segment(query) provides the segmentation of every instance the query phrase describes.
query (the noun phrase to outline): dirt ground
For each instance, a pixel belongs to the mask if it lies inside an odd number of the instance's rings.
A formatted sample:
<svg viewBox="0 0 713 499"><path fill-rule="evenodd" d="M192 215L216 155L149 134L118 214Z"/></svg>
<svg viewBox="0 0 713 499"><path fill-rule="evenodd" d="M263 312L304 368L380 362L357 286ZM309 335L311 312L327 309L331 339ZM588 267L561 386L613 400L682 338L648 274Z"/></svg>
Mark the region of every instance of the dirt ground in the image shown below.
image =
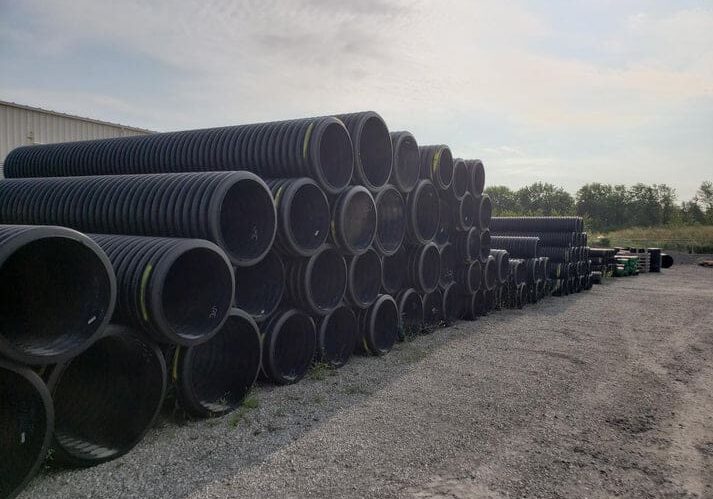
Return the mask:
<svg viewBox="0 0 713 499"><path fill-rule="evenodd" d="M288 387L261 386L256 390L257 406L223 418L179 424L164 419L133 452L119 460L87 470L46 471L32 482L24 497L78 498L83 497L420 497L713 497L713 269L681 264L663 273L611 280L589 292L546 300L519 311L504 311L472 323L464 322L402 345L385 358L357 358L339 372L316 372L299 384Z"/></svg>

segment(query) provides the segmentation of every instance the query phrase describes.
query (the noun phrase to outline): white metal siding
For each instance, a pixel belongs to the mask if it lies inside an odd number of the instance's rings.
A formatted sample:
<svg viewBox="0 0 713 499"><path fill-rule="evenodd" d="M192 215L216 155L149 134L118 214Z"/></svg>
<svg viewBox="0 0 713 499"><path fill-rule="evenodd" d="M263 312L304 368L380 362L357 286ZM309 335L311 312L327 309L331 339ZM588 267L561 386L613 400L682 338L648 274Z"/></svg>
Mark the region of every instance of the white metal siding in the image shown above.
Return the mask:
<svg viewBox="0 0 713 499"><path fill-rule="evenodd" d="M139 135L151 133L145 130L92 120L87 118L75 117L53 112L0 102L0 178L3 178L3 167L4 159L11 150L22 145L40 144Z"/></svg>

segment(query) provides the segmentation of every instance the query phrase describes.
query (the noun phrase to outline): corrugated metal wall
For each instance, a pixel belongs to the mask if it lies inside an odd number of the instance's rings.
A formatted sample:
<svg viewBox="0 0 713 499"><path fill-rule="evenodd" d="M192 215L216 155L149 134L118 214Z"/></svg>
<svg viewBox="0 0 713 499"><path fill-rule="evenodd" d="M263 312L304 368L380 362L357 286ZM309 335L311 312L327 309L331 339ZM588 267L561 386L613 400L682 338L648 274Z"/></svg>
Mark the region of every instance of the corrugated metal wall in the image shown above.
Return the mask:
<svg viewBox="0 0 713 499"><path fill-rule="evenodd" d="M11 150L22 145L39 144L139 135L150 133L150 131L118 125L31 108L10 103L0 102L0 178L3 178L3 167L4 159Z"/></svg>

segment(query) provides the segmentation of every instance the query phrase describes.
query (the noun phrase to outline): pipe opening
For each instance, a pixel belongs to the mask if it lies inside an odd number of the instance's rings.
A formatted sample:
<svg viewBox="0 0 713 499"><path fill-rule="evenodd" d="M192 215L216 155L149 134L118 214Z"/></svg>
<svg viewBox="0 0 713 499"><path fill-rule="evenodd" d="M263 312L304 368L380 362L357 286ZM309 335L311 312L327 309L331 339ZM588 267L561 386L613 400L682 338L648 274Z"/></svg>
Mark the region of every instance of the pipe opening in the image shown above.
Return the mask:
<svg viewBox="0 0 713 499"><path fill-rule="evenodd" d="M427 294L423 298L424 320L425 325L432 327L439 325L443 322L443 296L440 290L437 290Z"/></svg>
<svg viewBox="0 0 713 499"><path fill-rule="evenodd" d="M490 255L491 239L490 231L486 229L480 232L480 257L481 261L485 261Z"/></svg>
<svg viewBox="0 0 713 499"><path fill-rule="evenodd" d="M393 299L390 296L388 299L378 300L374 305L369 314L371 319L369 323L370 335L372 341L372 345L375 349L373 353L380 355L390 351L396 341L398 335L399 319L399 315L397 307Z"/></svg>
<svg viewBox="0 0 713 499"><path fill-rule="evenodd" d="M439 212L440 209L438 192L433 184L427 181L422 181L408 197L415 197L410 204L409 215L413 219L410 221L415 231L416 240L421 243L425 243L432 240L436 234L439 228L440 219Z"/></svg>
<svg viewBox="0 0 713 499"><path fill-rule="evenodd" d="M444 147L440 149L440 154L438 160L437 174L438 176L440 185L447 189L450 187L453 181L454 173L454 168L452 154L448 147Z"/></svg>
<svg viewBox="0 0 713 499"><path fill-rule="evenodd" d="M431 243L421 249L418 253L418 265L417 270L420 283L424 292L431 292L437 288L440 277L440 262L441 258L440 253L436 245Z"/></svg>
<svg viewBox="0 0 713 499"><path fill-rule="evenodd" d="M285 288L285 273L283 263L273 250L259 263L249 267L236 267L235 272L235 305L249 314L256 320L262 320L273 313L280 304Z"/></svg>
<svg viewBox="0 0 713 499"><path fill-rule="evenodd" d="M307 315L295 310L290 310L277 319L277 322L270 332L270 340L267 345L267 366L271 378L278 383L287 384L299 381L306 373L314 356L316 345L316 332L313 320Z"/></svg>
<svg viewBox="0 0 713 499"><path fill-rule="evenodd" d="M412 136L405 136L395 144L396 148L395 160L393 166L393 175L396 185L404 192L410 192L415 186L419 178L419 165L420 157L417 142Z"/></svg>
<svg viewBox="0 0 713 499"><path fill-rule="evenodd" d="M65 237L44 237L22 245L0 264L0 334L25 361L42 361L75 354L86 347L111 311L114 294L111 275L106 266L95 250L83 242Z"/></svg>
<svg viewBox="0 0 713 499"><path fill-rule="evenodd" d="M403 339L418 334L422 329L424 316L423 313L423 302L419 294L414 289L410 288L403 291L398 298L398 304L400 319L400 338Z"/></svg>
<svg viewBox="0 0 713 499"><path fill-rule="evenodd" d="M392 255L383 257L382 262L382 286L387 293L394 295L404 287L404 283L406 279L406 274L404 271L408 265L408 254L403 247Z"/></svg>
<svg viewBox="0 0 713 499"><path fill-rule="evenodd" d="M381 272L382 274L381 261L377 253L373 250L369 250L363 254L353 257L349 265L349 280L348 285L350 301L356 306L360 308L366 308L372 304L376 299L380 290L382 281Z"/></svg>
<svg viewBox="0 0 713 499"><path fill-rule="evenodd" d="M343 206L341 211L341 215L338 220L336 230L340 231L343 236L344 249L353 253L360 253L364 251L372 244L376 231L377 217L375 204L373 198L366 189L360 188L353 188L342 197Z"/></svg>
<svg viewBox="0 0 713 499"><path fill-rule="evenodd" d="M161 313L171 331L178 337L189 343L197 341L214 332L220 325L230 307L233 296L233 278L230 267L220 253L207 248L192 248L176 258L167 270L160 290L154 290L161 301Z"/></svg>
<svg viewBox="0 0 713 499"><path fill-rule="evenodd" d="M112 327L111 332L98 340L86 351L66 364L59 366L52 374L48 383L55 403L56 427L54 444L59 461L85 466L117 458L135 446L155 420L162 403L166 386L166 366L163 356L158 348L125 329Z"/></svg>
<svg viewBox="0 0 713 499"><path fill-rule="evenodd" d="M479 215L479 226L483 229L490 227L490 221L492 217L492 202L490 198L487 194L483 194L481 198L480 204Z"/></svg>
<svg viewBox="0 0 713 499"><path fill-rule="evenodd" d="M443 316L446 322L453 322L461 318L462 312L462 301L463 297L460 290L460 286L456 282L452 282L443 289Z"/></svg>
<svg viewBox="0 0 713 499"><path fill-rule="evenodd" d="M301 254L306 255L311 254L319 248L325 241L328 235L331 219L328 201L321 189L316 184L307 183L299 186L292 199L289 210L288 225L285 229L291 233L292 238Z"/></svg>
<svg viewBox="0 0 713 499"><path fill-rule="evenodd" d="M326 363L335 368L339 368L346 364L355 349L358 334L357 327L357 321L353 312L347 306L339 306L332 312L325 317L320 324L318 334L318 350L321 361Z"/></svg>
<svg viewBox="0 0 713 499"><path fill-rule="evenodd" d="M332 192L338 191L348 185L352 175L354 158L352 144L347 130L341 122L331 122L324 127L319 138L319 158L317 163L323 177L328 186L332 188Z"/></svg>
<svg viewBox="0 0 713 499"><path fill-rule="evenodd" d="M391 139L387 128L383 120L376 116L371 116L363 123L358 140L359 155L364 175L370 184L376 187L380 187L386 184L391 173L392 153L392 148Z"/></svg>
<svg viewBox="0 0 713 499"><path fill-rule="evenodd" d="M453 161L452 172L452 178L451 189L454 197L459 200L466 194L469 184L470 176L465 162L461 159L457 159Z"/></svg>
<svg viewBox="0 0 713 499"><path fill-rule="evenodd" d="M305 277L307 281L307 292L317 310L324 311L330 311L337 306L343 297L347 284L347 276L346 265L343 257L334 248L328 248L313 257Z"/></svg>
<svg viewBox="0 0 713 499"><path fill-rule="evenodd" d="M406 215L404 201L400 193L394 187L388 187L377 195L376 200L377 226L375 244L383 254L392 254L399 249L403 241L405 233L405 219Z"/></svg>
<svg viewBox="0 0 713 499"><path fill-rule="evenodd" d="M496 260L492 256L488 256L484 266L484 281L485 289L489 291L495 288L498 277L498 270Z"/></svg>
<svg viewBox="0 0 713 499"><path fill-rule="evenodd" d="M256 179L246 178L235 183L229 188L222 201L220 208L220 218L221 244L231 257L236 265L250 265L259 261L271 248L276 233L276 217L274 204L271 193L264 183Z"/></svg>
<svg viewBox="0 0 713 499"><path fill-rule="evenodd" d="M463 197L459 204L460 225L463 230L467 230L474 226L474 214L476 209L475 198L469 193L471 192L466 192Z"/></svg>
<svg viewBox="0 0 713 499"><path fill-rule="evenodd" d="M440 248L440 271L439 284L443 287L454 281L455 275L456 256L452 244L448 243Z"/></svg>

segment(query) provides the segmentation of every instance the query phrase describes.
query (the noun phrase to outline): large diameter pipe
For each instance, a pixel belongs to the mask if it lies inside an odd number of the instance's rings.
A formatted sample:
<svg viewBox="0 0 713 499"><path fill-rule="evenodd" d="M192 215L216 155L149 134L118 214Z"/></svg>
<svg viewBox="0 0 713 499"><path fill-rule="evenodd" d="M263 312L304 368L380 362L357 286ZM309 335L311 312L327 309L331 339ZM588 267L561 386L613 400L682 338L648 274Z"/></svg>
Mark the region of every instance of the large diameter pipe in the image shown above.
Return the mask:
<svg viewBox="0 0 713 499"><path fill-rule="evenodd" d="M372 111L337 115L336 117L341 120L349 131L353 147L354 165L352 183L360 184L373 192L378 192L387 183L392 171L392 160L393 154L391 138L387 126L380 115Z"/></svg>
<svg viewBox="0 0 713 499"><path fill-rule="evenodd" d="M446 145L430 145L426 146L419 146L420 164L420 177L423 179L429 179L441 191L448 191L453 181L453 160L450 148Z"/></svg>
<svg viewBox="0 0 713 499"><path fill-rule="evenodd" d="M271 248L276 232L276 216L273 198L267 185L257 176L248 172L207 172L203 173L181 173L166 175L119 175L115 176L0 180L0 223L52 224L74 228L85 232L207 239L221 246L236 265L251 265L260 261Z"/></svg>
<svg viewBox="0 0 713 499"><path fill-rule="evenodd" d="M572 232L516 232L512 231L498 232L493 231L493 236L504 236L511 237L515 236L520 237L535 237L539 238L539 244L543 246L556 246L569 247L574 245L576 233Z"/></svg>
<svg viewBox="0 0 713 499"><path fill-rule="evenodd" d="M438 209L439 207L438 220L438 228L433 240L439 246L443 245L449 242L451 235L456 228L455 223L454 205L443 198L439 198Z"/></svg>
<svg viewBox="0 0 713 499"><path fill-rule="evenodd" d="M344 259L334 247L325 244L320 251L309 258L293 259L286 262L286 291L287 301L300 308L316 315L326 315L337 307L344 296L347 288L347 266Z"/></svg>
<svg viewBox="0 0 713 499"><path fill-rule="evenodd" d="M425 331L428 332L434 330L432 329L439 326L444 322L443 309L443 294L441 290L438 289L422 296L423 304L424 324L426 327Z"/></svg>
<svg viewBox="0 0 713 499"><path fill-rule="evenodd" d="M399 339L403 341L420 333L423 328L424 317L423 312L423 300L416 290L412 288L408 288L401 291L396 297L399 313Z"/></svg>
<svg viewBox="0 0 713 499"><path fill-rule="evenodd" d="M382 288L386 294L395 295L404 288L407 279L404 270L407 268L409 259L406 249L402 246L397 252L392 255L382 257Z"/></svg>
<svg viewBox="0 0 713 499"><path fill-rule="evenodd" d="M485 229L480 231L479 236L479 247L480 251L478 260L482 263L486 261L490 254L491 242L491 235L489 229Z"/></svg>
<svg viewBox="0 0 713 499"><path fill-rule="evenodd" d="M218 246L206 240L90 234L91 238L107 253L116 274L118 293L116 310L113 321L146 331L156 342L181 344L188 346L206 341L220 329L227 318L234 298L234 275L229 259Z"/></svg>
<svg viewBox="0 0 713 499"><path fill-rule="evenodd" d="M320 117L294 120L128 137L21 147L11 151L5 162L5 174L7 178L30 177L49 177L217 171L228 170L249 170L263 177L273 178L288 177L312 177L329 193L338 193L348 184L352 176L354 156L348 131L341 121L333 117Z"/></svg>
<svg viewBox="0 0 713 499"><path fill-rule="evenodd" d="M481 286L483 277L482 264L477 260L470 263L463 263L456 265L454 274L455 281L461 285L464 292L468 294L474 294Z"/></svg>
<svg viewBox="0 0 713 499"><path fill-rule="evenodd" d="M256 380L259 372L262 353L260 332L253 318L245 311L233 307L227 320L218 333L205 343L190 347L176 347L171 362L171 371L179 402L186 412L198 417L211 417L223 415L239 407Z"/></svg>
<svg viewBox="0 0 713 499"><path fill-rule="evenodd" d="M440 253L437 246L433 243L429 243L425 246L411 247L408 248L408 264L406 270L407 284L422 293L431 293L437 288L440 277Z"/></svg>
<svg viewBox="0 0 713 499"><path fill-rule="evenodd" d="M481 160L477 159L473 160L467 160L465 161L469 174L469 191L475 196L481 195L483 192L485 181L485 173L483 164Z"/></svg>
<svg viewBox="0 0 713 499"><path fill-rule="evenodd" d="M281 303L285 289L285 270L282 260L275 251L271 251L261 262L249 267L235 267L235 306L251 315L258 322L265 320L275 312Z"/></svg>
<svg viewBox="0 0 713 499"><path fill-rule="evenodd" d="M129 452L142 438L157 418L166 392L167 370L163 354L156 345L134 330L121 326L111 325L104 329L104 335L84 352L66 363L55 366L48 375L47 384L55 403L56 427L53 441L54 459L59 463L77 466L90 466L115 459Z"/></svg>
<svg viewBox="0 0 713 499"><path fill-rule="evenodd" d="M486 260L483 269L483 284L482 288L486 291L492 290L496 287L498 280L498 265L496 260L493 256L489 256Z"/></svg>
<svg viewBox="0 0 713 499"><path fill-rule="evenodd" d="M348 306L340 305L324 317L317 318L317 360L335 368L340 368L346 364L355 350L358 336L358 327L356 315Z"/></svg>
<svg viewBox="0 0 713 499"><path fill-rule="evenodd" d="M449 196L458 201L462 199L468 191L470 180L470 173L464 160L460 158L453 159L453 169L451 186L448 191Z"/></svg>
<svg viewBox="0 0 713 499"><path fill-rule="evenodd" d="M0 498L14 498L19 494L36 473L45 459L50 444L54 426L54 412L52 400L44 383L37 374L28 368L17 366L0 359L0 425L0 447L2 454L0 461Z"/></svg>
<svg viewBox="0 0 713 499"><path fill-rule="evenodd" d="M463 314L463 298L464 298L461 286L457 282L452 282L442 289L442 308L443 318L447 325L462 318Z"/></svg>
<svg viewBox="0 0 713 499"><path fill-rule="evenodd" d="M377 213L374 199L369 191L361 186L354 186L347 189L334 200L332 211L332 238L339 250L346 254L358 255L364 253L371 246L376 234L377 226Z"/></svg>
<svg viewBox="0 0 713 499"><path fill-rule="evenodd" d="M316 327L312 318L296 309L290 309L276 313L263 327L263 347L262 372L265 377L277 384L285 385L295 383L302 379L307 372L313 360L316 350Z"/></svg>
<svg viewBox="0 0 713 499"><path fill-rule="evenodd" d="M312 256L324 243L329 234L331 220L330 207L327 197L317 184L309 178L266 179L266 183L270 188L275 201L278 226L275 242L275 246L280 252L295 256Z"/></svg>
<svg viewBox="0 0 713 499"><path fill-rule="evenodd" d="M346 298L349 303L357 308L368 308L376 300L382 285L382 269L381 260L375 250L370 249L365 253L347 258L347 270L348 274Z"/></svg>
<svg viewBox="0 0 713 499"><path fill-rule="evenodd" d="M475 225L482 230L490 228L492 215L492 202L490 198L487 194L482 194L475 197L475 208L474 225Z"/></svg>
<svg viewBox="0 0 713 499"><path fill-rule="evenodd" d="M392 185L388 185L376 195L375 200L377 219L377 225L376 234L373 243L374 248L382 255L393 255L401 246L405 237L406 225L406 208L404 199L400 192Z"/></svg>
<svg viewBox="0 0 713 499"><path fill-rule="evenodd" d="M458 263L453 245L451 243L447 243L439 248L440 258L440 269L439 286L445 287L455 280L455 269Z"/></svg>
<svg viewBox="0 0 713 499"><path fill-rule="evenodd" d="M406 131L390 132L393 149L392 171L389 183L395 185L398 190L404 194L406 194L413 190L419 180L420 160L419 151L417 141L411 133Z"/></svg>
<svg viewBox="0 0 713 499"><path fill-rule="evenodd" d="M113 313L117 291L115 274L110 261L103 250L87 236L68 228L45 226L20 226L0 225L0 337L0 355L19 363L38 365L62 362L84 351L95 340Z"/></svg>
<svg viewBox="0 0 713 499"><path fill-rule="evenodd" d="M437 188L428 180L421 180L408 195L406 202L406 225L407 229L406 234L407 239L410 243L423 245L433 240L439 228L440 218L440 203Z"/></svg>
<svg viewBox="0 0 713 499"><path fill-rule="evenodd" d="M454 233L452 237L456 261L463 263L469 263L479 258L482 250L480 232L475 228L473 227L467 231L459 231Z"/></svg>
<svg viewBox="0 0 713 499"><path fill-rule="evenodd" d="M370 308L357 311L358 317L360 337L358 343L361 351L368 354L379 356L384 355L392 349L398 337L399 319L399 313L397 305L394 299L389 295L381 294Z"/></svg>
<svg viewBox="0 0 713 499"><path fill-rule="evenodd" d="M456 229L464 231L469 229L474 226L475 222L474 215L476 207L475 202L476 202L475 198L471 193L466 191L461 200L454 205L455 225Z"/></svg>
<svg viewBox="0 0 713 499"><path fill-rule="evenodd" d="M496 249L502 249L507 251L511 257L524 259L529 258L534 258L538 256L537 250L539 245L539 237L497 236L493 235L491 238L491 248Z"/></svg>
<svg viewBox="0 0 713 499"><path fill-rule="evenodd" d="M508 280L509 276L510 269L509 262L509 254L506 250L498 249L491 249L491 255L495 258L496 262L497 274L497 280L499 284L504 284Z"/></svg>

